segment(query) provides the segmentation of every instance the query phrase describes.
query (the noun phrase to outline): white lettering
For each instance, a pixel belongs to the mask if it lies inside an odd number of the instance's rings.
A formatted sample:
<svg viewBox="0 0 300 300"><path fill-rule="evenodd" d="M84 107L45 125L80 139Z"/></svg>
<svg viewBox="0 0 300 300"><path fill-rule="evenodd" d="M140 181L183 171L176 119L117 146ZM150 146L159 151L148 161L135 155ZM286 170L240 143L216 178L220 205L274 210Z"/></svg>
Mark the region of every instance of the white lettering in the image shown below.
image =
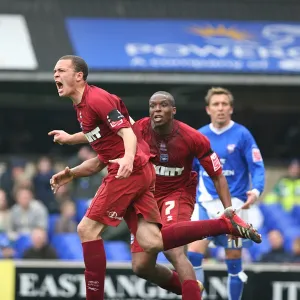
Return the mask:
<svg viewBox="0 0 300 300"><path fill-rule="evenodd" d="M69 274L63 274L59 277L58 282L59 286L63 289L60 292L60 296L62 296L66 298L70 298L75 296L77 291L77 289L74 283L73 284L74 279L75 279L73 275Z"/></svg>
<svg viewBox="0 0 300 300"><path fill-rule="evenodd" d="M218 295L219 296L223 299L227 299L227 277L221 279L217 277L210 277L209 280L209 289L210 293L209 294L208 299L218 299Z"/></svg>
<svg viewBox="0 0 300 300"><path fill-rule="evenodd" d="M298 295L300 291L300 282L294 282L288 281L284 282L276 281L272 283L273 289L273 295L272 300L285 300L283 299L290 300L297 300L299 299ZM285 290L287 293L287 298L284 296L285 292L284 294Z"/></svg>
<svg viewBox="0 0 300 300"><path fill-rule="evenodd" d="M87 133L85 133L85 135L87 139L89 142L90 143L91 143L100 138L101 138L100 129L101 128L97 127L91 131Z"/></svg>
<svg viewBox="0 0 300 300"><path fill-rule="evenodd" d="M42 297L61 298L72 298L77 295L80 295L81 299L86 297L86 292L84 275L63 274L58 277L57 282L54 276L49 274L44 277L39 285L39 278L38 274L30 273L24 273L19 275L20 279L20 287L19 294L23 297L44 298ZM77 283L79 283L79 287L78 289Z"/></svg>
<svg viewBox="0 0 300 300"><path fill-rule="evenodd" d="M55 282L54 277L53 279L52 275L46 275L45 278L42 283L40 287L39 294L39 296L44 297L48 294L52 297L58 297L58 289Z"/></svg>
<svg viewBox="0 0 300 300"><path fill-rule="evenodd" d="M300 51L299 47L288 47L277 44L269 44L264 46L260 46L248 44L222 45L216 45L206 44L202 46L194 44L165 43L159 44L128 43L127 43L125 46L125 51L128 56L133 57L139 57L139 65L143 55L149 55L156 56L158 59L149 64L155 66L155 63L162 65L164 61L159 60L159 57L164 58L178 58L180 62L185 58L191 58L192 55L197 58L193 61L196 63L198 58L207 58L210 56L217 58L224 58L233 57L229 61L233 62L237 59L251 59L264 60L272 57L280 59L287 58L300 58ZM136 60L132 60L132 64L137 64ZM146 62L143 60L141 65L145 65ZM172 62L175 64L176 60Z"/></svg>
<svg viewBox="0 0 300 300"><path fill-rule="evenodd" d="M19 294L23 297L34 297L38 296L38 292L39 291L35 290L35 284L38 280L39 278L37 274L33 273L22 273L24 274L19 274L20 282L20 289Z"/></svg>
<svg viewBox="0 0 300 300"><path fill-rule="evenodd" d="M178 176L182 175L183 171L184 171L184 167L180 168L176 167L170 167L158 166L154 166L155 168L156 174L162 176L168 176L172 177L174 176Z"/></svg>

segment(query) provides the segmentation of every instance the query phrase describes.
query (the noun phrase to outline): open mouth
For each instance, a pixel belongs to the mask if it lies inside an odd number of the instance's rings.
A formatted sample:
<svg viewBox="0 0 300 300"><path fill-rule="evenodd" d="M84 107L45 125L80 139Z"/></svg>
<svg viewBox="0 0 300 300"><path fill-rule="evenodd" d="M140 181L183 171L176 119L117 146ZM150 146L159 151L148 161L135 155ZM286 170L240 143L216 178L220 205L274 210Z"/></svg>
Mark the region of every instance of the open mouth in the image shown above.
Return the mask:
<svg viewBox="0 0 300 300"><path fill-rule="evenodd" d="M61 93L63 89L63 84L61 82L57 81L56 80L56 84L58 92Z"/></svg>
<svg viewBox="0 0 300 300"><path fill-rule="evenodd" d="M154 120L156 121L160 121L164 118L160 115L156 115L155 117L154 115Z"/></svg>

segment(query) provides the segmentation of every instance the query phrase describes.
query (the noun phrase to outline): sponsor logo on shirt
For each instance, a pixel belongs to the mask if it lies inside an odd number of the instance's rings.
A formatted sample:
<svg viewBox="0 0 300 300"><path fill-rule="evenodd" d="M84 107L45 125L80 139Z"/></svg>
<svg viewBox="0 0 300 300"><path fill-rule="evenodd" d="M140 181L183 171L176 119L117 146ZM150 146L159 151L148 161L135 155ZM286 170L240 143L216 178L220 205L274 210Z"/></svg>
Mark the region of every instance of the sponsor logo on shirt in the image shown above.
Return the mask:
<svg viewBox="0 0 300 300"><path fill-rule="evenodd" d="M85 133L85 135L89 143L91 143L100 138L101 138L100 129L101 128L97 127L91 131L87 133Z"/></svg>
<svg viewBox="0 0 300 300"><path fill-rule="evenodd" d="M263 160L259 149L257 148L252 148L252 158L253 162L262 162Z"/></svg>
<svg viewBox="0 0 300 300"><path fill-rule="evenodd" d="M227 144L227 149L229 153L233 153L235 149L236 145L234 144L229 144L228 146Z"/></svg>
<svg viewBox="0 0 300 300"><path fill-rule="evenodd" d="M210 155L211 160L212 162L213 168L215 172L221 168L221 163L216 153L214 153Z"/></svg>
<svg viewBox="0 0 300 300"><path fill-rule="evenodd" d="M155 167L156 175L165 176L178 176L182 175L182 173L184 169L184 167L180 168L176 167L172 167L158 166L153 166Z"/></svg>
<svg viewBox="0 0 300 300"><path fill-rule="evenodd" d="M116 109L113 110L108 114L107 119L109 123L112 128L116 127L122 124L123 122L123 120L124 116Z"/></svg>
<svg viewBox="0 0 300 300"><path fill-rule="evenodd" d="M160 162L168 162L168 154L160 154Z"/></svg>

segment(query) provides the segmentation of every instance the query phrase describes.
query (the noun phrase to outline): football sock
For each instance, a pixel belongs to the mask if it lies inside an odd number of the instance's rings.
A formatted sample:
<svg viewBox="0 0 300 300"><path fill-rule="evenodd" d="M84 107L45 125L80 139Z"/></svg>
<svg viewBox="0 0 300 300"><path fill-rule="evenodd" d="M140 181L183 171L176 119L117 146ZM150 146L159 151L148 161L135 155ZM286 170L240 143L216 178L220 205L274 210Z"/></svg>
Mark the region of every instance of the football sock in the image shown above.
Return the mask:
<svg viewBox="0 0 300 300"><path fill-rule="evenodd" d="M182 285L182 300L201 300L201 292L198 284L196 280L185 280Z"/></svg>
<svg viewBox="0 0 300 300"><path fill-rule="evenodd" d="M225 261L227 265L228 273L228 283L227 281L228 289L228 299L231 300L241 300L244 284L247 280L247 276L242 270L242 260L240 259L226 259Z"/></svg>
<svg viewBox="0 0 300 300"><path fill-rule="evenodd" d="M164 284L160 284L160 287L174 293L178 295L182 295L182 286L178 276L177 272L173 271L173 274L170 280Z"/></svg>
<svg viewBox="0 0 300 300"><path fill-rule="evenodd" d="M204 271L202 266L202 262L204 255L200 253L194 252L189 251L187 254L188 257L193 266L197 280L198 280L204 284Z"/></svg>
<svg viewBox="0 0 300 300"><path fill-rule="evenodd" d="M83 252L85 267L86 294L86 300L104 300L104 285L106 269L106 257L103 242L103 240L95 240L91 241L82 243Z"/></svg>
<svg viewBox="0 0 300 300"><path fill-rule="evenodd" d="M185 221L178 223L162 228L161 232L163 240L164 251L181 246L186 245L194 241L203 239L208 236L214 236L223 234L230 233L225 221L222 219L215 219L215 220L189 221Z"/></svg>

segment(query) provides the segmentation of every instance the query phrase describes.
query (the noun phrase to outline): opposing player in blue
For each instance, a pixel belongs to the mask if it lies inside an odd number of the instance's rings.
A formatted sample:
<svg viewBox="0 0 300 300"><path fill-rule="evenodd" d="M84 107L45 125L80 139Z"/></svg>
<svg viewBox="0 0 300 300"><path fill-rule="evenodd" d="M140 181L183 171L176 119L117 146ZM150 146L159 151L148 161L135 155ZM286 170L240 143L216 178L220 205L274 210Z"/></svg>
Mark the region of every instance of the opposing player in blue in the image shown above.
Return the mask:
<svg viewBox="0 0 300 300"><path fill-rule="evenodd" d="M254 204L264 189L265 175L264 163L259 149L252 135L247 128L233 121L231 118L233 111L233 97L230 91L223 88L210 88L205 99L206 103L206 110L211 119L211 123L199 129L201 133L207 136L211 143L212 147L219 156L223 169L223 173L227 180L232 198L232 205L239 212L238 215L251 224L251 220L247 220L250 210L255 208ZM228 272L228 300L240 300L242 296L243 286L247 279L247 275L243 272L241 255L243 247L248 247L252 244L250 240L240 239L237 241L229 241L227 236L223 235L212 239L210 238L192 243L188 248L188 256L195 269L197 279L204 283L204 272L202 268L202 261L209 243L213 240L215 245L224 247L226 261ZM200 165L196 159L194 162L194 170L198 172L197 201L193 215L192 220L207 219L216 218L219 212L224 210L211 180L205 171Z"/></svg>

